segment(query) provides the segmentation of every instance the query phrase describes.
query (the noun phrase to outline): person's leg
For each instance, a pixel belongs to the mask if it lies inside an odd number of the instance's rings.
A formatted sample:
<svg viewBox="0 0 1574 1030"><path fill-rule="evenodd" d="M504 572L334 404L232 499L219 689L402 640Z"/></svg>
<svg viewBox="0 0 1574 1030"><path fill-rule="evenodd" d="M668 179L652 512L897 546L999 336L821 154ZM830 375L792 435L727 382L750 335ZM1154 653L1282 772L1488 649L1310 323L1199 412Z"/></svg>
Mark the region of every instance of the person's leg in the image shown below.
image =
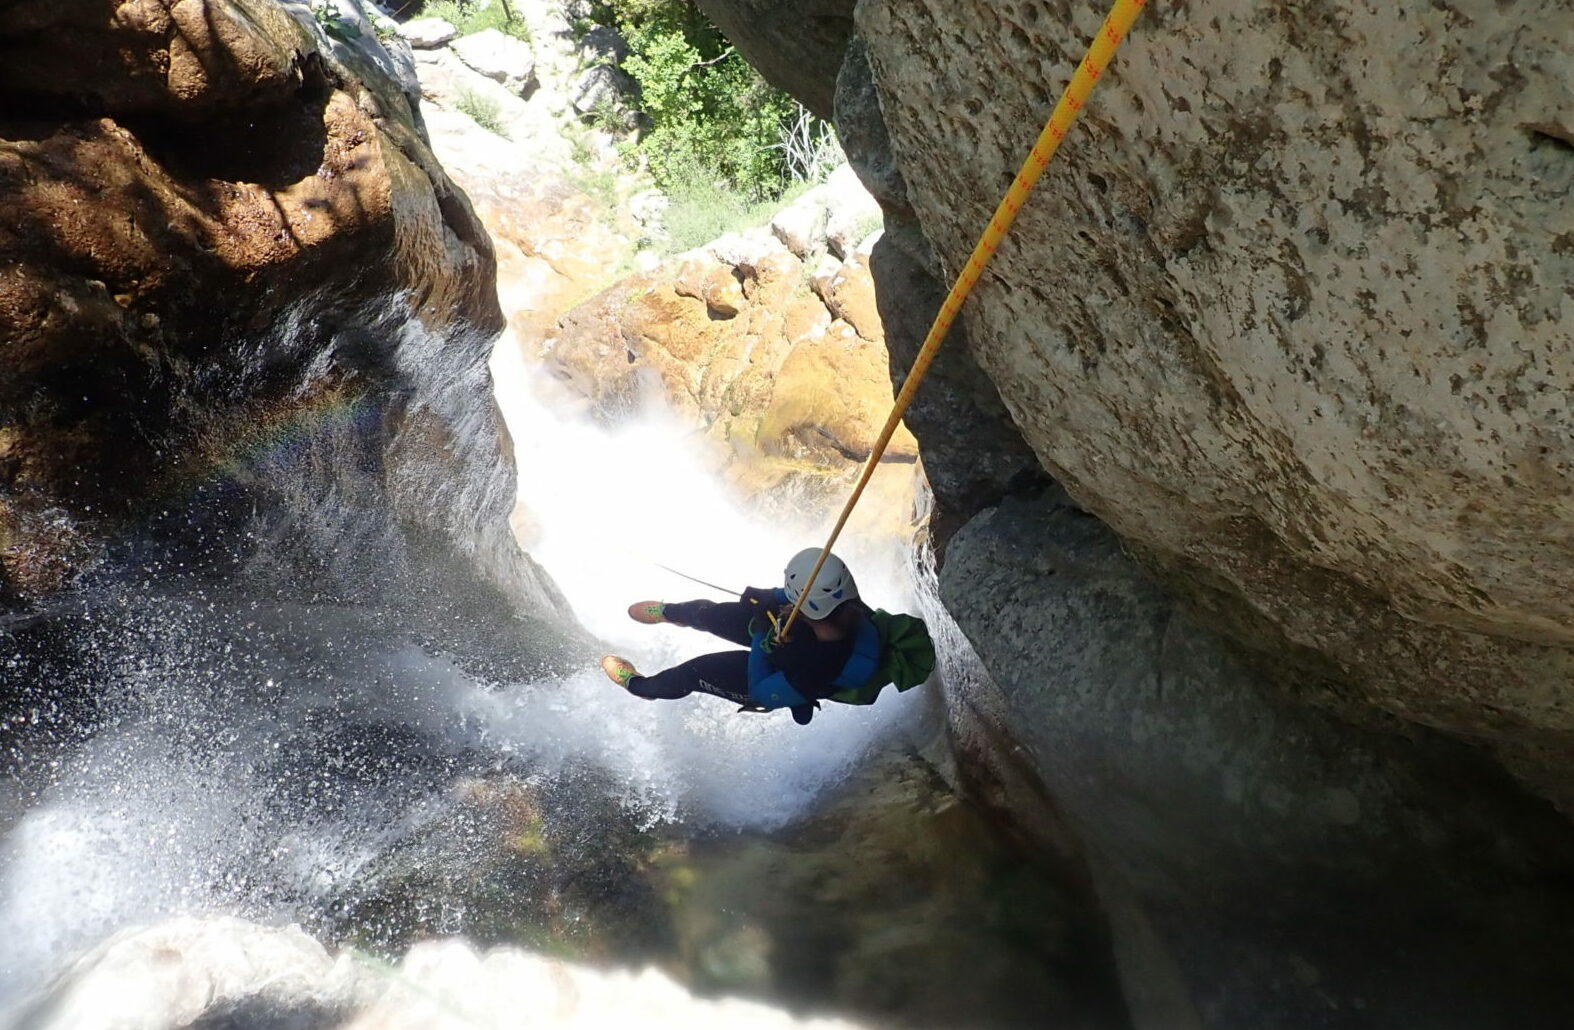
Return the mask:
<svg viewBox="0 0 1574 1030"><path fill-rule="evenodd" d="M700 656L651 676L634 676L627 684L628 692L647 699L678 699L695 692L708 693L740 705L752 703L748 695L747 651L728 651Z"/></svg>
<svg viewBox="0 0 1574 1030"><path fill-rule="evenodd" d="M749 623L754 616L762 612L759 606L739 601L719 602L699 600L695 601L670 603L664 605L664 615L668 621L678 625L702 630L745 648L750 645Z"/></svg>

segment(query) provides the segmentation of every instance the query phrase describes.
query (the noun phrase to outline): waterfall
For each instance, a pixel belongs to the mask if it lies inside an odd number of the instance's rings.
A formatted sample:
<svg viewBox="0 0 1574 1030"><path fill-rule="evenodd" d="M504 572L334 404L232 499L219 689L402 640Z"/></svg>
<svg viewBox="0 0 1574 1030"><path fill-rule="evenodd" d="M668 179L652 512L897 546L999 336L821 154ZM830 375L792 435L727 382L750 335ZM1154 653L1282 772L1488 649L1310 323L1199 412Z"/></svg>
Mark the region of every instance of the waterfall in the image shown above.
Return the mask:
<svg viewBox="0 0 1574 1030"><path fill-rule="evenodd" d="M829 706L805 729L781 714L743 715L708 695L674 702L643 702L610 685L589 652L579 673L532 682L483 683L451 659L416 645L372 607L279 602L237 593L164 594L156 582L123 583L83 599L85 633L73 643L103 711L89 739L62 745L34 763L0 811L17 812L0 839L0 1021L64 1027L61 1004L137 960L158 968L156 938L194 982L212 977L214 940L261 953L322 949L311 937L341 938L367 887L391 866L423 868L447 845L477 868L489 860L441 837L475 784L502 773L555 790L558 804L613 805L636 827L679 824L694 831L773 829L796 819L857 762L871 742L914 718L918 695L891 696L870 709ZM634 625L623 612L633 600L714 595L651 564L650 559L728 587L775 584L786 556L810 542L804 526L773 524L741 512L693 453L688 430L657 414L607 431L569 416L505 341L494 360L500 400L514 437L524 505L534 521L532 553L556 579L579 622L647 670L723 645L692 631ZM906 602L905 555L855 545L851 553L864 595L891 609ZM175 1026L177 1013L149 991L110 1007L103 1026ZM462 934L471 915L460 905L422 924ZM251 989L284 974L258 959ZM53 1009L34 1009L39 990L54 982ZM98 956L57 983L64 966L85 953Z"/></svg>

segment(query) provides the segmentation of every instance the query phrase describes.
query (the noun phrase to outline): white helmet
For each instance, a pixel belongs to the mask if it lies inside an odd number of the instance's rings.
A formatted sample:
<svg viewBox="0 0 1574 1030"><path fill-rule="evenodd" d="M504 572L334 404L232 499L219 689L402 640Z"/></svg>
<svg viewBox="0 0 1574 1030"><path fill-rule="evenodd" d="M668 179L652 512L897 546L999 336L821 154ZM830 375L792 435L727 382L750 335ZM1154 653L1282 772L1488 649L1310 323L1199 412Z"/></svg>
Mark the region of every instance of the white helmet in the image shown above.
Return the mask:
<svg viewBox="0 0 1574 1030"><path fill-rule="evenodd" d="M833 554L828 554L799 611L810 620L820 620L832 613L842 602L859 597L852 574L843 561ZM784 587L790 601L796 602L803 587L822 552L821 548L811 547L800 551L790 559L784 571Z"/></svg>

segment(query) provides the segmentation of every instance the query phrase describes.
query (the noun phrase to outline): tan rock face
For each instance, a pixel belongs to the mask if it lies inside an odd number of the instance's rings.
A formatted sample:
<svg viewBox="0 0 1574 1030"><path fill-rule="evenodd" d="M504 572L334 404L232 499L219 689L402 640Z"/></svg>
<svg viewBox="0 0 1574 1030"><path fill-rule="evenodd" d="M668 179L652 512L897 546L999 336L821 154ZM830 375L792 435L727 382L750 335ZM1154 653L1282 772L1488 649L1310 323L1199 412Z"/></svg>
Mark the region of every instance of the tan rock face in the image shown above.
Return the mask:
<svg viewBox="0 0 1574 1030"><path fill-rule="evenodd" d="M1496 744L1508 759L1556 793L1574 741L1574 659L1574 339L1574 216L1567 36L1574 5L1354 4L1335 11L1284 6L1249 13L1218 1L1149 9L997 258L969 308L975 352L1040 460L1087 506L1250 642L1357 686L1337 702L1372 705ZM857 9L892 143L919 219L947 269L958 269L1097 23L1098 12L1059 2L875 2Z"/></svg>
<svg viewBox="0 0 1574 1030"><path fill-rule="evenodd" d="M0 558L4 595L17 599L53 589L90 560L91 539L159 501L170 480L194 475L260 425L282 424L294 409L353 405L370 388L362 375L369 366L397 362L366 340L386 339L410 318L451 343L452 369L484 361L484 341L502 325L491 286L492 252L467 203L430 156L405 98L389 82L363 82L281 6L250 0L136 0L113 7L84 2L11 4L0 22L0 365Z"/></svg>
<svg viewBox="0 0 1574 1030"><path fill-rule="evenodd" d="M752 490L766 489L795 474L835 478L866 460L893 403L889 371L866 255L857 253L847 262L828 261L824 275L810 279L801 260L773 239L758 238L737 254L722 246L689 253L651 272L632 276L568 314L540 356L612 418L627 412L649 399L660 399L704 427L734 481ZM910 466L916 458L916 443L903 427L887 449L887 461Z"/></svg>

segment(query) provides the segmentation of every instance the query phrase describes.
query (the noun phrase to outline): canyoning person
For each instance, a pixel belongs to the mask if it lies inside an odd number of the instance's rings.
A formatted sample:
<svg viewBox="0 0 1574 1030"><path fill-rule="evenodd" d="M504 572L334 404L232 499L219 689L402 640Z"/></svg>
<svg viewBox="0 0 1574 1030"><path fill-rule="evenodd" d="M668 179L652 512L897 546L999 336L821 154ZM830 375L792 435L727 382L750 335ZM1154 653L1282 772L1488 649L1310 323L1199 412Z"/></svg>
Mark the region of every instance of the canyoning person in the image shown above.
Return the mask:
<svg viewBox="0 0 1574 1030"><path fill-rule="evenodd" d="M847 564L830 553L811 584L808 579L822 552L810 547L792 556L785 569L783 588L745 588L738 601L637 602L628 609L631 619L646 624L668 623L707 631L742 648L703 655L651 676L641 676L629 660L610 654L601 660L606 675L633 695L650 700L682 698L697 692L718 696L752 712L788 708L797 723L807 724L823 699L852 704L871 704L887 684L904 691L923 682L934 668L934 649L923 621L911 615L894 615L865 605ZM806 596L786 638L780 637L792 608L807 587Z"/></svg>

